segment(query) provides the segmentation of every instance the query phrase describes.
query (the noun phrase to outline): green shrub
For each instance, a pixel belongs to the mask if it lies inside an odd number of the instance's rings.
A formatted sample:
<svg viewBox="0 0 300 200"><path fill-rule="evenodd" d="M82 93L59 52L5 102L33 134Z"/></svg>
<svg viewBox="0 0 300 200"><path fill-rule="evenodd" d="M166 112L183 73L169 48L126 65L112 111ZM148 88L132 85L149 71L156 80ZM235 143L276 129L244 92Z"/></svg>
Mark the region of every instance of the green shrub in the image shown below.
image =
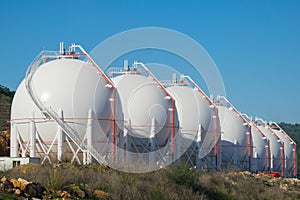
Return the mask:
<svg viewBox="0 0 300 200"><path fill-rule="evenodd" d="M178 164L171 167L171 168L166 171L166 176L177 184L180 185L184 186L188 188L192 188L195 183L196 178L201 174L194 169L195 168L190 168L188 165L184 164Z"/></svg>

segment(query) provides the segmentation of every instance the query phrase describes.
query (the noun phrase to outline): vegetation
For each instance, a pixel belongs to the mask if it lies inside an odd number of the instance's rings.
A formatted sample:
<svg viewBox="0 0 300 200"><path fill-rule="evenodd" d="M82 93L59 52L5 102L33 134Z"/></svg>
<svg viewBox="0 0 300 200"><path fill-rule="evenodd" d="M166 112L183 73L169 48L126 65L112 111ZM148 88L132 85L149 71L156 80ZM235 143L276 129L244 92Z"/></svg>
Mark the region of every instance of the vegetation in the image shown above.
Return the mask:
<svg viewBox="0 0 300 200"><path fill-rule="evenodd" d="M10 90L10 89L4 86L0 85L0 94L2 94L11 98L11 100L14 96L15 92Z"/></svg>
<svg viewBox="0 0 300 200"><path fill-rule="evenodd" d="M202 172L184 165L176 165L169 168L149 173L139 174L130 174L114 170L102 165L82 165L76 166L69 163L55 165L22 165L6 172L0 173L1 177L5 176L9 179L16 179L20 178L41 184L44 188L43 199L56 198L61 198L67 195L71 199L225 199L300 199L300 180L294 179L286 179L276 178L265 175L254 175L248 172L230 172L210 173Z"/></svg>
<svg viewBox="0 0 300 200"><path fill-rule="evenodd" d="M7 120L11 119L10 118L10 112L12 100L15 93L14 91L10 91L8 88L1 85L0 86L0 132L3 131L7 130Z"/></svg>
<svg viewBox="0 0 300 200"><path fill-rule="evenodd" d="M14 91L11 91L6 87L0 85L0 156L8 156L9 154L9 148L8 150L9 144L9 134L10 136L9 129L9 125L7 122L10 118L10 113L12 100L15 93Z"/></svg>

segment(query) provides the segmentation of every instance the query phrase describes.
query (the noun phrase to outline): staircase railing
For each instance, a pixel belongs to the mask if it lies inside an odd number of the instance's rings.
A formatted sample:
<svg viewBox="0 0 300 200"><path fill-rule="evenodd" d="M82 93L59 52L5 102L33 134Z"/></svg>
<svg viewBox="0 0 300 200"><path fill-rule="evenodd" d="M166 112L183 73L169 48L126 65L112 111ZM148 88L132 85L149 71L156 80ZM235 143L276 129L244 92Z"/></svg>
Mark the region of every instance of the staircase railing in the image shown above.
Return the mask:
<svg viewBox="0 0 300 200"><path fill-rule="evenodd" d="M46 117L51 118L54 120L65 133L75 144L81 151L86 151L92 155L92 157L94 157L98 163L103 164L108 164L108 163L104 158L94 147L87 147L87 145L78 137L79 133L75 130L63 120L61 118L53 109L44 105L36 94L33 86L32 79L35 73L40 65L45 59L63 57L57 52L42 51L33 61L27 71L25 81L25 85L27 90L30 97L34 103L38 108Z"/></svg>

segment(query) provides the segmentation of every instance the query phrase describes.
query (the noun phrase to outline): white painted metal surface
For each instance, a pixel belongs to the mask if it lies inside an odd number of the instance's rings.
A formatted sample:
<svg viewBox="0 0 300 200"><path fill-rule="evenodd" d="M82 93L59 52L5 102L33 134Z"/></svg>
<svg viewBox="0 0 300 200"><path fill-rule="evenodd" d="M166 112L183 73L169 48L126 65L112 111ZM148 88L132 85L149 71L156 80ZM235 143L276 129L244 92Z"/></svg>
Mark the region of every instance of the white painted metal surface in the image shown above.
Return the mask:
<svg viewBox="0 0 300 200"><path fill-rule="evenodd" d="M270 154L271 164L270 169L271 167L271 171L281 171L282 160L281 159L281 142L276 136L269 128L270 127L263 125L265 124L258 124L258 126L263 133L267 136L270 141Z"/></svg>
<svg viewBox="0 0 300 200"><path fill-rule="evenodd" d="M44 105L57 112L62 112L64 120L73 128L77 131L79 138L83 140L86 131L86 127L89 109L93 110L96 119L107 119L105 120L99 120L95 130L103 134L97 134L94 141L95 144L103 140L110 130L111 126L110 117L111 119L111 107L109 102L109 98L112 92L105 86L106 82L103 77L99 76L95 68L91 65L85 62L75 59L58 59L44 64L38 68L33 77L32 81L35 92ZM56 136L58 128L56 124L45 116L37 107L29 96L25 87L25 81L23 80L16 92L12 105L12 112L11 116L12 122L15 122L15 128L24 142L29 141L30 137L27 121L32 118L35 122L35 127L38 135L44 143L51 143Z"/></svg>
<svg viewBox="0 0 300 200"><path fill-rule="evenodd" d="M149 139L151 132L153 132L152 126L153 126L152 120L155 119L155 130L154 130L156 138L159 144L164 144L169 136L171 114L172 112L168 102L169 100L166 95L151 78L136 74L129 73L127 74L117 76L112 79L117 88L121 103L125 124L126 129L131 130L126 133L134 137L143 138ZM127 126L131 123L130 127Z"/></svg>
<svg viewBox="0 0 300 200"><path fill-rule="evenodd" d="M218 107L220 123L221 131L221 139L222 163L226 163L225 164L227 168L227 163L231 161L231 163L238 167L238 163L246 162L244 161L247 160L247 149L248 151L247 144L248 146L247 137L248 127L242 119L238 116L236 112L226 106L220 105Z"/></svg>
<svg viewBox="0 0 300 200"><path fill-rule="evenodd" d="M293 152L294 147L294 143L279 130L273 129L273 130L280 139L284 141L284 148L285 166L285 176L289 177L293 177L294 169L293 171L294 165L294 150Z"/></svg>
<svg viewBox="0 0 300 200"><path fill-rule="evenodd" d="M204 132L208 130L211 117L211 111L209 102L204 98L200 92L190 87L184 86L172 86L167 88L168 92L175 98L176 102L176 107L177 109L180 128L184 138L194 141L196 141L196 137L199 130Z"/></svg>
<svg viewBox="0 0 300 200"><path fill-rule="evenodd" d="M260 172L264 171L268 171L269 157L268 159L269 153L268 142L268 138L261 134L259 127L257 127L251 123L252 144L253 148L253 171L257 171Z"/></svg>

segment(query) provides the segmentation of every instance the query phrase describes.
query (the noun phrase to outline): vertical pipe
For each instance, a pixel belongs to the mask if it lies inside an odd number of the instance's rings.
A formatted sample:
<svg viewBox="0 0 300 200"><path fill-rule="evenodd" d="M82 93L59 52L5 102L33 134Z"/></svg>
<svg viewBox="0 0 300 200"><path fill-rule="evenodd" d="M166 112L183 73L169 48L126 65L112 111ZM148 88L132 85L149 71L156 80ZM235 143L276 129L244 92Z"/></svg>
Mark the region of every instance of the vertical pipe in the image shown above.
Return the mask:
<svg viewBox="0 0 300 200"><path fill-rule="evenodd" d="M87 155L88 154L89 154L88 150L84 150L82 151L83 159L83 165L84 165L88 164Z"/></svg>
<svg viewBox="0 0 300 200"><path fill-rule="evenodd" d="M63 55L64 53L64 42L60 42L60 54Z"/></svg>
<svg viewBox="0 0 300 200"><path fill-rule="evenodd" d="M285 159L284 146L284 142L282 142L281 145L282 145L281 150L282 165L281 170L281 176L284 177L285 175Z"/></svg>
<svg viewBox="0 0 300 200"><path fill-rule="evenodd" d="M175 148L175 158L177 158L176 163L180 163L181 159L181 147L183 146L183 142L181 141L183 141L181 137L182 137L181 129L179 128L178 127L177 135L175 141L176 139L175 145L176 143Z"/></svg>
<svg viewBox="0 0 300 200"><path fill-rule="evenodd" d="M10 156L13 157L19 157L18 150L18 145L19 147L18 143L17 132L16 123L13 121L9 122L11 123L11 140L10 147L11 145L10 152Z"/></svg>
<svg viewBox="0 0 300 200"><path fill-rule="evenodd" d="M62 162L63 154L64 150L63 147L63 143L65 139L65 134L61 127L58 124L57 129L58 127L57 132L58 130L57 135L57 144L58 142L57 149L57 156L58 162ZM63 120L63 110L61 109L58 110L59 117Z"/></svg>
<svg viewBox="0 0 300 200"><path fill-rule="evenodd" d="M293 158L294 156L293 160L294 164L294 177L296 177L297 173L297 160L296 147L296 143L294 143L294 153Z"/></svg>
<svg viewBox="0 0 300 200"><path fill-rule="evenodd" d="M252 153L254 154L253 157L253 163L252 161L253 166L251 168L252 171L250 172L255 172L259 170L257 169L261 166L259 166L259 161L258 156L256 151Z"/></svg>
<svg viewBox="0 0 300 200"><path fill-rule="evenodd" d="M234 160L233 159L234 168L237 169L238 169L239 158L238 151L239 145L236 139L235 138L234 143L233 152L234 150L233 154L233 158Z"/></svg>
<svg viewBox="0 0 300 200"><path fill-rule="evenodd" d="M35 123L34 119L35 118L31 119L30 124L30 157L36 157L36 153L35 149L36 150L35 148L36 144L35 146L36 140L36 134Z"/></svg>
<svg viewBox="0 0 300 200"><path fill-rule="evenodd" d="M216 158L215 162L216 166L216 170L219 170L220 168L219 164L222 164L219 161L220 158L221 160L221 157L219 157L219 118L218 109L215 105L215 114L216 116L215 121L216 119L215 124L215 141L216 139L215 143L216 141L215 148L215 158Z"/></svg>
<svg viewBox="0 0 300 200"><path fill-rule="evenodd" d="M247 138L248 142L247 140L248 144L248 152L249 166L249 171L253 170L251 168L251 155L252 153L251 148L252 150L251 145L251 138L252 136L251 127L247 122L248 126L248 131L247 135L248 133L247 137L248 136Z"/></svg>
<svg viewBox="0 0 300 200"><path fill-rule="evenodd" d="M171 137L172 141L172 164L175 160L174 153L175 143L174 145L175 141L174 142L175 138L175 101L176 100L172 99L172 139Z"/></svg>
<svg viewBox="0 0 300 200"><path fill-rule="evenodd" d="M130 138L131 130L131 121L129 118L128 123L128 127L126 130L124 125L124 135L126 143L125 153L126 157L126 164L132 163L131 162L131 142Z"/></svg>
<svg viewBox="0 0 300 200"><path fill-rule="evenodd" d="M273 154L271 152L270 155L270 162L271 160L270 165L270 172L273 172L274 158Z"/></svg>
<svg viewBox="0 0 300 200"><path fill-rule="evenodd" d="M198 153L196 159L196 167L199 169L201 165L201 161L202 157L201 159L202 156L200 156L201 140L202 138L201 139L202 135L202 128L201 124L199 124L198 128L197 137L197 141L196 139L198 148Z"/></svg>
<svg viewBox="0 0 300 200"><path fill-rule="evenodd" d="M91 164L92 162L92 157L90 151L92 148L92 142L93 140L92 135L93 119L93 113L92 109L89 109L88 112L87 131L86 129L87 141L87 164Z"/></svg>
<svg viewBox="0 0 300 200"><path fill-rule="evenodd" d="M120 126L121 130L120 131L120 148L118 148L119 156L118 162L116 164L120 166L121 165L125 166L126 160L127 137L126 138L127 133L127 129L126 129L124 124L123 124L121 125ZM119 116L120 119L124 119L123 115L121 113L121 116Z"/></svg>
<svg viewBox="0 0 300 200"><path fill-rule="evenodd" d="M155 161L155 118L152 118L151 121L150 139L150 146L149 159L149 163L150 167L155 167L153 166L156 162Z"/></svg>
<svg viewBox="0 0 300 200"><path fill-rule="evenodd" d="M112 97L113 95L112 101L113 105L112 106L112 120L111 118L112 122L112 144L111 149L112 147L112 159L114 163L115 159L115 155L116 141L116 90L117 89L113 88L113 92Z"/></svg>
<svg viewBox="0 0 300 200"><path fill-rule="evenodd" d="M271 169L271 154L270 145L270 141L268 138L268 149L267 153L268 165L268 170L270 173Z"/></svg>

